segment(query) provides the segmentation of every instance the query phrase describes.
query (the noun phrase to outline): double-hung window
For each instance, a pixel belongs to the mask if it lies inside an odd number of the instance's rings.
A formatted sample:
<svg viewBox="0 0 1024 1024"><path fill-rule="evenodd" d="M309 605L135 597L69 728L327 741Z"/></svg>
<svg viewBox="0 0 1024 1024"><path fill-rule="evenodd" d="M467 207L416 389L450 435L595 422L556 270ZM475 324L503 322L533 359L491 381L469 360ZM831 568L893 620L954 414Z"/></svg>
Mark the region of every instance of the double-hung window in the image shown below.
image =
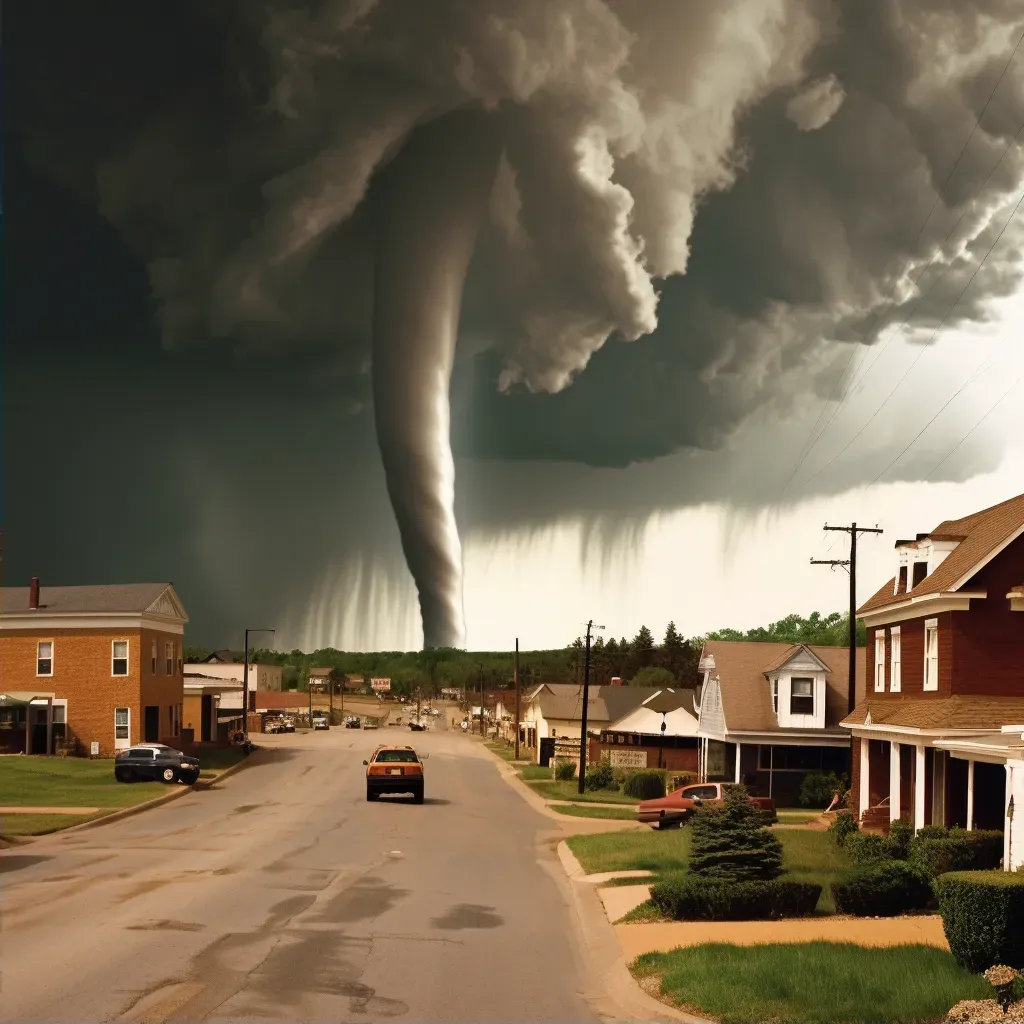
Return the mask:
<svg viewBox="0 0 1024 1024"><path fill-rule="evenodd" d="M791 678L790 714L814 716L814 680L809 678Z"/></svg>
<svg viewBox="0 0 1024 1024"><path fill-rule="evenodd" d="M777 677L772 680L772 697L773 711L778 715L779 691L779 681Z"/></svg>
<svg viewBox="0 0 1024 1024"><path fill-rule="evenodd" d="M885 634L884 630L875 631L875 659L874 688L875 692L885 692Z"/></svg>
<svg viewBox="0 0 1024 1024"><path fill-rule="evenodd" d="M157 649L157 641L154 639L151 644L151 672L154 676L157 672L157 660L158 656Z"/></svg>
<svg viewBox="0 0 1024 1024"><path fill-rule="evenodd" d="M891 628L890 647L890 692L901 692L901 630L899 625Z"/></svg>
<svg viewBox="0 0 1024 1024"><path fill-rule="evenodd" d="M930 619L925 621L924 628L924 677L923 690L928 691L938 690L938 619Z"/></svg>
<svg viewBox="0 0 1024 1024"><path fill-rule="evenodd" d="M165 645L165 674L170 676L174 674L174 644L168 641Z"/></svg>
<svg viewBox="0 0 1024 1024"><path fill-rule="evenodd" d="M37 643L37 663L36 676L53 676L53 660L54 646L53 641L42 641Z"/></svg>
<svg viewBox="0 0 1024 1024"><path fill-rule="evenodd" d="M112 642L112 676L128 676L129 644L127 640L116 640Z"/></svg>

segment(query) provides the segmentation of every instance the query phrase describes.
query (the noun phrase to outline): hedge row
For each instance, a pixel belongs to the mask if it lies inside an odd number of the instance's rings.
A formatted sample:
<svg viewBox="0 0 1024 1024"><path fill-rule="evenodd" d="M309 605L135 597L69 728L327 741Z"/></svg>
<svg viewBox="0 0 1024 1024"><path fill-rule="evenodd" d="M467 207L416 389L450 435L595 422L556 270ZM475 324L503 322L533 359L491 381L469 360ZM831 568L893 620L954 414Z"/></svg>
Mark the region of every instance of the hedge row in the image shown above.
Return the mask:
<svg viewBox="0 0 1024 1024"><path fill-rule="evenodd" d="M863 917L868 916L888 917L929 908L934 899L931 881L927 874L917 867L898 861L889 861L861 869L844 880L832 884L831 891L837 913Z"/></svg>
<svg viewBox="0 0 1024 1024"><path fill-rule="evenodd" d="M1024 968L1024 872L987 871L983 872L955 872L942 875L935 881L935 890L947 940L953 955L962 966L974 973L983 971L994 965L1003 964L1019 969Z"/></svg>
<svg viewBox="0 0 1024 1024"><path fill-rule="evenodd" d="M821 894L821 885L780 880L733 882L683 876L678 878L668 877L651 887L651 900L662 914L674 920L762 920L807 916L814 911Z"/></svg>

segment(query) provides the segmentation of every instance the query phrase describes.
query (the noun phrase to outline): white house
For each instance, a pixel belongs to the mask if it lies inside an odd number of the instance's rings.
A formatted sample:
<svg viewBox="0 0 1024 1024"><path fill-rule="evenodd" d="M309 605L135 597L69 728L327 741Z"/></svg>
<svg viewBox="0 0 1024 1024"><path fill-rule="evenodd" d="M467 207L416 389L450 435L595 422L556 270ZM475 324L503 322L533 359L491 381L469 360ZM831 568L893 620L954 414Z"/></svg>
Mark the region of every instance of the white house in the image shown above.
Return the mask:
<svg viewBox="0 0 1024 1024"><path fill-rule="evenodd" d="M237 687L228 688L221 697L220 706L222 710L233 709L242 710L242 685L245 668L244 662L206 661L198 663L188 663L183 666L185 682L187 684L190 676L196 678L219 679L236 682ZM255 707L255 691L280 692L282 688L283 674L283 666L250 663L248 667L248 683L250 698L250 711Z"/></svg>

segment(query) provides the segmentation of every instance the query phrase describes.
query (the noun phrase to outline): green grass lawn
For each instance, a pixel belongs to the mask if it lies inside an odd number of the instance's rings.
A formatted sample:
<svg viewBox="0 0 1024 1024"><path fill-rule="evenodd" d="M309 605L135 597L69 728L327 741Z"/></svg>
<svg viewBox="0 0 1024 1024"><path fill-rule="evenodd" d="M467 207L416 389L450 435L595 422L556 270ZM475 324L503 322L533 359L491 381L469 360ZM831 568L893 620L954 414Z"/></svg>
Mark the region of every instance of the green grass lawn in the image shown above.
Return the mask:
<svg viewBox="0 0 1024 1024"><path fill-rule="evenodd" d="M202 774L204 775L208 772L219 772L231 767L244 759L245 755L240 747L230 747L207 750L197 754L200 760Z"/></svg>
<svg viewBox="0 0 1024 1024"><path fill-rule="evenodd" d="M578 784L577 780L565 781L551 780L549 775L547 781L540 781L530 782L531 787L541 796L549 800L574 801L572 802L628 804L634 808L638 802L636 798L627 796L616 790L610 790L588 791L580 795L577 790Z"/></svg>
<svg viewBox="0 0 1024 1024"><path fill-rule="evenodd" d="M588 874L617 871L650 870L657 874L687 872L690 840L690 831L686 827L667 831L646 830L571 837L565 840ZM822 894L817 907L817 913L835 913L830 888L832 882L849 874L854 868L841 850L834 847L826 832L792 830L775 833L784 847L783 878L816 883L822 886Z"/></svg>
<svg viewBox="0 0 1024 1024"><path fill-rule="evenodd" d="M134 805L168 792L169 787L160 782L127 784L115 782L112 759L97 759L46 757L0 757L0 806L72 806L117 809Z"/></svg>
<svg viewBox="0 0 1024 1024"><path fill-rule="evenodd" d="M95 814L83 815L59 814L16 814L0 815L0 836L8 837L37 836L59 831L105 815L111 811L103 811Z"/></svg>
<svg viewBox="0 0 1024 1024"><path fill-rule="evenodd" d="M805 824L820 817L821 812L817 811L798 809L777 809L778 821L779 824Z"/></svg>
<svg viewBox="0 0 1024 1024"><path fill-rule="evenodd" d="M529 782L540 781L552 781L552 770L548 767L543 767L534 763L531 763L520 766L519 773L524 780Z"/></svg>
<svg viewBox="0 0 1024 1024"><path fill-rule="evenodd" d="M983 978L968 973L957 965L949 953L925 945L872 949L848 944L820 943L742 947L725 944L713 944L642 955L630 967L637 979L660 977L661 996L671 1003L696 1013L718 1017L726 1024L768 1020L798 1024L825 1022L916 1022L941 1020L959 1000L992 998L993 990Z"/></svg>
<svg viewBox="0 0 1024 1024"><path fill-rule="evenodd" d="M635 820L635 813L633 809L628 807L607 807L582 804L571 804L551 803L551 808L560 813L567 815L587 818L615 820Z"/></svg>

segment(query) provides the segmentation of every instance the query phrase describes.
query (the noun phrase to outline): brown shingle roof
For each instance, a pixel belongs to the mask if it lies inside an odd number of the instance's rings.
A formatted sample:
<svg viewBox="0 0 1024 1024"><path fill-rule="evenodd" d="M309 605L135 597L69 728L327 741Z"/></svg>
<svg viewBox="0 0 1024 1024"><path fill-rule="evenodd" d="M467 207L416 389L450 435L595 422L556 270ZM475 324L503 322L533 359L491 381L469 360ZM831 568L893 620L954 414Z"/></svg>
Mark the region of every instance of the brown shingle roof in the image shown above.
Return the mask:
<svg viewBox="0 0 1024 1024"><path fill-rule="evenodd" d="M333 669L329 667L317 667L315 668L310 668L308 673L310 678L321 679L325 679L329 677Z"/></svg>
<svg viewBox="0 0 1024 1024"><path fill-rule="evenodd" d="M68 586L49 586L44 583L40 586L40 609L34 613L30 608L30 587L0 587L0 614L38 614L42 615L104 613L142 614L171 586L168 582L127 584Z"/></svg>
<svg viewBox="0 0 1024 1024"><path fill-rule="evenodd" d="M588 704L588 723L608 722L617 720L640 705L647 699L662 691L662 687L608 686L591 686ZM574 684L547 684L536 696L545 719L580 720L582 711L582 686Z"/></svg>
<svg viewBox="0 0 1024 1024"><path fill-rule="evenodd" d="M295 708L308 708L309 698L307 694L296 692L277 692L256 690L255 695L255 706L257 710L283 710Z"/></svg>
<svg viewBox="0 0 1024 1024"><path fill-rule="evenodd" d="M703 653L713 655L720 684L726 726L729 732L766 732L779 730L778 719L772 707L771 687L765 673L778 670L804 646L827 667L825 728L836 728L848 710L848 648L780 643L740 641L706 641ZM856 691L858 697L864 693L866 650L858 647Z"/></svg>
<svg viewBox="0 0 1024 1024"><path fill-rule="evenodd" d="M998 729L1002 726L1024 721L1024 697L977 697L960 695L946 698L921 699L907 698L897 699L867 700L859 704L853 713L844 720L845 725L864 725L867 712L871 717L871 724L927 730L983 730Z"/></svg>
<svg viewBox="0 0 1024 1024"><path fill-rule="evenodd" d="M906 594L894 595L895 577L891 579L860 607L858 615L919 596L947 592L953 589L962 578L970 576L983 561L1024 527L1024 493L1001 503L958 520L941 522L927 537L934 540L960 540L957 546L934 571Z"/></svg>

